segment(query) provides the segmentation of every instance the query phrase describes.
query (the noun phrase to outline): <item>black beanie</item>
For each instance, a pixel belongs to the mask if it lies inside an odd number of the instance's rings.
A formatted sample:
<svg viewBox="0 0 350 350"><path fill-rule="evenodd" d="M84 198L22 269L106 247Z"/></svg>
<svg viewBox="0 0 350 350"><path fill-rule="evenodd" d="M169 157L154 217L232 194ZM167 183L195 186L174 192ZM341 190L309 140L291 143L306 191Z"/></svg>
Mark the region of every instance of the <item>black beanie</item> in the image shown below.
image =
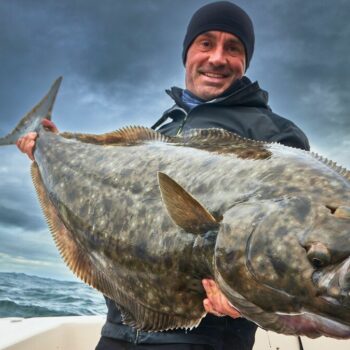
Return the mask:
<svg viewBox="0 0 350 350"><path fill-rule="evenodd" d="M226 32L236 35L240 39L244 46L246 55L246 69L247 69L253 54L255 38L253 25L251 19L245 11L233 3L226 1L220 1L205 5L196 11L192 17L189 23L183 45L182 59L185 66L187 52L192 43L197 36L205 32L214 30Z"/></svg>

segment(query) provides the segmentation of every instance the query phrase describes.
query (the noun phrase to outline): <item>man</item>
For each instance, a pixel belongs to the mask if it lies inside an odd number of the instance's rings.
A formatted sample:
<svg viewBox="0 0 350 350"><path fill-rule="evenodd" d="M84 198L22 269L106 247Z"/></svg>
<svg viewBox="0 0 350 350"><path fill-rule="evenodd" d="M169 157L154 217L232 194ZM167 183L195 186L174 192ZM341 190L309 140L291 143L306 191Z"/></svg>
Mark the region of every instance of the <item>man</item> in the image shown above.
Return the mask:
<svg viewBox="0 0 350 350"><path fill-rule="evenodd" d="M252 23L248 15L239 7L229 2L223 1L209 4L199 9L193 16L189 24L183 45L183 62L185 66L186 89L172 88L168 93L175 102L174 106L167 110L159 120L152 127L167 135L176 135L193 128L223 128L249 138L282 143L289 146L309 149L307 137L291 122L273 113L267 104L267 93L259 88L258 83L252 83L244 74L249 65L254 49L254 32ZM208 349L235 349L244 350L253 348L256 325L240 317L239 312L230 304L212 280L203 280L203 286L207 294L203 304L208 316L204 318L199 327L191 331L178 330L158 333L139 332L122 324L120 314L113 301L107 299L108 315L97 350L118 349ZM31 133L18 141L18 147L32 159L36 133ZM58 130L51 123L45 122L54 131ZM221 317L226 315L231 317Z"/></svg>

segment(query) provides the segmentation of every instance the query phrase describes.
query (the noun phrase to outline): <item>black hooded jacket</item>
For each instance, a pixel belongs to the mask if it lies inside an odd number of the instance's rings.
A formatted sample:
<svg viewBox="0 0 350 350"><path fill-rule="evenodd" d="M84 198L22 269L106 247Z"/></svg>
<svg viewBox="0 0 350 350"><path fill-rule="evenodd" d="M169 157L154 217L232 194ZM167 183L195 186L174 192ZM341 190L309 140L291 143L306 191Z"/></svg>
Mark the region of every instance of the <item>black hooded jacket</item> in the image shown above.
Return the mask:
<svg viewBox="0 0 350 350"><path fill-rule="evenodd" d="M191 129L198 128L222 128L235 133L241 136L256 140L276 142L289 146L309 150L309 145L308 140L304 133L292 122L272 112L268 104L268 93L260 88L257 82L252 83L246 76L235 82L225 94L215 99L197 106L190 110L183 102L181 97L182 93L182 89L174 87L166 91L175 102L175 105L168 109L158 121L153 126L154 129L160 126L159 131L167 135L175 135L180 132L184 132ZM171 122L161 125L170 119Z"/></svg>
<svg viewBox="0 0 350 350"><path fill-rule="evenodd" d="M260 88L257 82L251 83L249 79L245 77L235 82L225 94L213 100L199 105L190 110L182 101L182 89L174 87L166 92L175 100L175 105L166 111L163 115L152 127L167 135L175 135L194 128L222 128L248 138L265 141L278 142L288 146L309 150L308 140L304 133L292 122L273 113L268 105L268 93ZM246 350L253 348L256 325L243 318L233 319L229 317L223 317L219 318L212 315L207 315L198 327L190 331L179 330L155 333L139 332L122 324L120 313L115 306L114 302L106 298L108 309L107 321L102 330L102 336L123 340L134 343L152 343L156 344L165 343L208 344L217 350L227 348Z"/></svg>

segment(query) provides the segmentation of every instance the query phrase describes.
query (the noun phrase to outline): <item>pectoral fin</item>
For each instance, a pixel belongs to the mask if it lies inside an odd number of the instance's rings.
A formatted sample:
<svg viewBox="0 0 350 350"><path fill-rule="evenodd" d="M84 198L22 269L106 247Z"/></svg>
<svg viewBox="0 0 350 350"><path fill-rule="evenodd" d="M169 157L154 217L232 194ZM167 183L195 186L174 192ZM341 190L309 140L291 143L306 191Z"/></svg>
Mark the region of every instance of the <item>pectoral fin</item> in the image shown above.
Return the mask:
<svg viewBox="0 0 350 350"><path fill-rule="evenodd" d="M193 233L201 234L218 227L219 223L211 213L190 194L166 174L158 172L158 179L162 198L170 216L175 223L186 231Z"/></svg>

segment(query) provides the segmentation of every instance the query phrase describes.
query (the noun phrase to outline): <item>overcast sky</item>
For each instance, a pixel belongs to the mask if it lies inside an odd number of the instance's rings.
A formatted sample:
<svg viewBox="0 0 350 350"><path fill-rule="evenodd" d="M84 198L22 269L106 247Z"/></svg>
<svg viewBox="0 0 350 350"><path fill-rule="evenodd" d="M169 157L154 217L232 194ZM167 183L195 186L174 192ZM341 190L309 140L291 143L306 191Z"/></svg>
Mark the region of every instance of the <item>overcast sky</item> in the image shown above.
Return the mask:
<svg viewBox="0 0 350 350"><path fill-rule="evenodd" d="M9 132L20 118L44 95L55 78L62 75L64 79L54 109L53 118L60 130L100 133L131 124L150 126L172 102L163 91L173 85L183 87L184 71L181 61L182 42L188 21L195 10L209 1L193 0L52 0L0 0L0 135ZM256 48L247 76L252 80L258 80L261 87L270 93L270 105L275 112L295 122L308 135L312 149L350 169L350 0L319 0L315 1L293 0L236 0L237 4L243 7L253 19L256 33ZM30 162L13 147L0 147L0 271L16 271L57 278L72 279L72 275L62 263L49 234L34 192L29 173Z"/></svg>

